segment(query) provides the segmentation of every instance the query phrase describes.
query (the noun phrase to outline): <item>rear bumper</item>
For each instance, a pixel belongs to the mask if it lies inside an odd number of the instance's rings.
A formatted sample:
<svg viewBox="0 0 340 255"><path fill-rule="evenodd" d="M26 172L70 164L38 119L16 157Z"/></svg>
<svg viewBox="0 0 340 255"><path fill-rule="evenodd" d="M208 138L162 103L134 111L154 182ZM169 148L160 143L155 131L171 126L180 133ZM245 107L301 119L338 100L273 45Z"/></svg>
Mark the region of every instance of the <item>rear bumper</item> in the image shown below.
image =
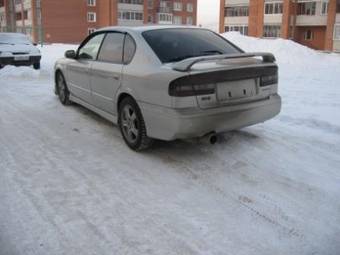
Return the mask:
<svg viewBox="0 0 340 255"><path fill-rule="evenodd" d="M281 107L281 100L280 96L276 94L264 100L243 104L204 110L198 108L186 110L179 110L161 107L139 102L143 114L147 129L148 136L157 139L166 140L185 139L203 136L208 133L213 132L219 133L233 130L252 125L263 122L270 119L279 114Z"/></svg>
<svg viewBox="0 0 340 255"><path fill-rule="evenodd" d="M41 59L41 56L30 56L28 60L15 60L15 57L9 56L11 57L8 56L4 57L0 57L0 65L4 66L5 65L25 66L34 65L32 64L39 63Z"/></svg>

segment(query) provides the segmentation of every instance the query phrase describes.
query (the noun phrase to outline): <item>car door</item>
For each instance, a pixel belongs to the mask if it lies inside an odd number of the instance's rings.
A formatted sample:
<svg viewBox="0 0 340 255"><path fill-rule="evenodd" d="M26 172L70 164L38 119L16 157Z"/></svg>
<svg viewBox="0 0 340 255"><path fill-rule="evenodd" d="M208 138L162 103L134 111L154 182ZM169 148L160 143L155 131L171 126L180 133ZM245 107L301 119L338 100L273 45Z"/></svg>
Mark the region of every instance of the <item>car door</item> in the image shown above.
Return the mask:
<svg viewBox="0 0 340 255"><path fill-rule="evenodd" d="M121 83L122 78L123 62L123 54L124 42L125 34L118 32L108 32L105 37L99 53L97 61L93 62L91 66L91 84L92 94L94 105L98 108L107 112L111 114L115 114L115 94L119 87Z"/></svg>
<svg viewBox="0 0 340 255"><path fill-rule="evenodd" d="M74 61L67 66L67 80L69 89L73 95L88 103L92 104L92 96L90 84L90 73L89 73L92 62L96 60L101 44L105 35L104 33L100 34L95 34L87 38L79 47L75 61Z"/></svg>

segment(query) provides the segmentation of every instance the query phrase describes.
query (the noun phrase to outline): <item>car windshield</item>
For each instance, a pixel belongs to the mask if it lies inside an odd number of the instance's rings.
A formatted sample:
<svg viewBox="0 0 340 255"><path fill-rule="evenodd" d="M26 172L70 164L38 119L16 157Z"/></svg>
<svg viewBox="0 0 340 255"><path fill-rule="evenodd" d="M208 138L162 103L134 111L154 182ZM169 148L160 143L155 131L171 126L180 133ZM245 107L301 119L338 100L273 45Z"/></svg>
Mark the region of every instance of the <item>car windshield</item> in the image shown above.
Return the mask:
<svg viewBox="0 0 340 255"><path fill-rule="evenodd" d="M31 44L31 43L29 39L26 35L22 34L18 34L12 33L14 34L8 33L0 33L0 44Z"/></svg>
<svg viewBox="0 0 340 255"><path fill-rule="evenodd" d="M202 29L178 28L172 28L168 29L162 29L143 32L143 36L147 42L161 61L163 63L177 62L188 58L208 55L240 53L240 50L223 38L211 31Z"/></svg>

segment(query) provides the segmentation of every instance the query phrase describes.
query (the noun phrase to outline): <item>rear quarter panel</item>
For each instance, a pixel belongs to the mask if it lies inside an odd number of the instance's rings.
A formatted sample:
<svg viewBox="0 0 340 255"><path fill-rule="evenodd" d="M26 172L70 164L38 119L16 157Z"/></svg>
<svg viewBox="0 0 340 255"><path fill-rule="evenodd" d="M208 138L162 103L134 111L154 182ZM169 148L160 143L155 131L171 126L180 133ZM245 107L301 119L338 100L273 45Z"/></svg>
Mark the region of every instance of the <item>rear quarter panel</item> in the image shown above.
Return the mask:
<svg viewBox="0 0 340 255"><path fill-rule="evenodd" d="M172 99L169 95L168 91L170 82L179 77L187 75L187 73L178 72L173 70L170 66L162 64L156 55L145 41L141 34L131 34L135 40L136 44L136 53L131 63L124 66L122 84L116 96L118 98L123 93L129 94L139 101L160 106L168 107L172 107Z"/></svg>

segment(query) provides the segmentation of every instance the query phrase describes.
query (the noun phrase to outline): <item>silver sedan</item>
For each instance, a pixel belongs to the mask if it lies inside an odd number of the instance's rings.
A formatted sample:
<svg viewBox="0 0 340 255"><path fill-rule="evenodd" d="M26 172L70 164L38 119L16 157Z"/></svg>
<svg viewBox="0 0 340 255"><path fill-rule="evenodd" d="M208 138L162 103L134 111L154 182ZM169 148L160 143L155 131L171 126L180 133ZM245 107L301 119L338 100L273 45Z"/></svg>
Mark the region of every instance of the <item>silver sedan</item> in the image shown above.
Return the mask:
<svg viewBox="0 0 340 255"><path fill-rule="evenodd" d="M118 125L126 143L132 150L140 150L150 147L154 139L167 140L184 139L204 137L212 143L216 142L216 134L263 122L277 115L281 108L281 99L278 93L278 70L274 56L268 53L246 53L219 35L209 30L191 27L157 26L144 27L112 27L99 30L87 37L76 51L70 50L65 53L65 58L58 60L55 66L55 91L62 104L78 103Z"/></svg>

